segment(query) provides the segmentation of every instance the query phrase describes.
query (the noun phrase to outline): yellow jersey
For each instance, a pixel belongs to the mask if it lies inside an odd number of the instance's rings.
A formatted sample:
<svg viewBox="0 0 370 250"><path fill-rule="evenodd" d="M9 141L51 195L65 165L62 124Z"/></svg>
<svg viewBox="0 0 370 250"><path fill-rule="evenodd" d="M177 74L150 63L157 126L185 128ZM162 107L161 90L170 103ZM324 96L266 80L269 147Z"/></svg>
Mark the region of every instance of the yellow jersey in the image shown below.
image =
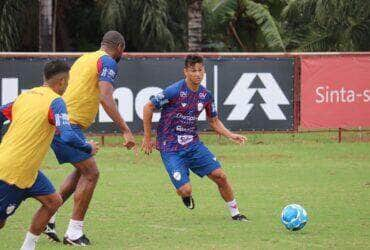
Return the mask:
<svg viewBox="0 0 370 250"><path fill-rule="evenodd" d="M79 125L84 129L88 128L95 120L99 106L99 96L100 92L99 87L99 81L105 81L113 84L113 82L117 74L117 64L105 51L100 50L95 52L85 54L76 60L76 62L71 66L69 84L66 91L63 96L66 103L71 123Z"/></svg>
<svg viewBox="0 0 370 250"><path fill-rule="evenodd" d="M50 122L49 117L50 105L56 99L61 97L50 88L45 86L43 87L37 87L23 93L16 99L11 108L11 116L12 122L0 145L0 180L7 182L9 184L13 184L22 189L31 187L35 182L40 165L48 150L54 135L55 127Z"/></svg>

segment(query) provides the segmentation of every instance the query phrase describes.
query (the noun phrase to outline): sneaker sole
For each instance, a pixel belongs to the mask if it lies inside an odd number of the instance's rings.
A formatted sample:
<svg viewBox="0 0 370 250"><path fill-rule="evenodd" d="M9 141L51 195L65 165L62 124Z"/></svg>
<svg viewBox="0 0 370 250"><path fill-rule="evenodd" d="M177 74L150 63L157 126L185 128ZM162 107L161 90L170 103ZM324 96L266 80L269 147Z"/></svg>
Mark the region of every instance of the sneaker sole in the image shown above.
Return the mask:
<svg viewBox="0 0 370 250"><path fill-rule="evenodd" d="M65 238L64 237L63 244L66 245L78 246L82 247L89 246L85 244L84 243L82 244L77 244L70 240L71 239Z"/></svg>
<svg viewBox="0 0 370 250"><path fill-rule="evenodd" d="M44 231L44 233L50 241L58 243L61 242L59 238L58 238L56 234L45 233Z"/></svg>

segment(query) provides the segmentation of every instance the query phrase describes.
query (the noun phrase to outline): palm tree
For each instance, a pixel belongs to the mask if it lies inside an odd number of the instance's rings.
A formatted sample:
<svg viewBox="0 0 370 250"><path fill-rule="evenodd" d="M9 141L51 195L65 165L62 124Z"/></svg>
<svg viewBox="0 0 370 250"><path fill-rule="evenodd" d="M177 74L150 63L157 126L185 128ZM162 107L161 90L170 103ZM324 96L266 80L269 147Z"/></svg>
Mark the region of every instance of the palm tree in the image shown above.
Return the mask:
<svg viewBox="0 0 370 250"><path fill-rule="evenodd" d="M8 51L15 50L19 46L20 42L21 21L20 22L23 5L23 1L17 0L4 0L0 2L0 51Z"/></svg>
<svg viewBox="0 0 370 250"><path fill-rule="evenodd" d="M128 42L128 49L132 51L146 51L150 50L159 51L172 51L175 46L174 42L174 38L167 25L168 19L168 4L166 0L149 0L145 1L131 0L111 0L103 2L101 18L103 32L104 31L114 29L123 33Z"/></svg>
<svg viewBox="0 0 370 250"><path fill-rule="evenodd" d="M202 43L202 0L189 0L187 1L188 7L187 6L188 27L188 51L201 51Z"/></svg>
<svg viewBox="0 0 370 250"><path fill-rule="evenodd" d="M349 51L370 50L370 2L359 0L327 0L323 1L309 0L290 0L288 4L284 9L282 13L284 20L284 29L288 38L288 47L290 50L303 51Z"/></svg>
<svg viewBox="0 0 370 250"><path fill-rule="evenodd" d="M53 0L39 0L39 51L52 51L53 49Z"/></svg>
<svg viewBox="0 0 370 250"><path fill-rule="evenodd" d="M284 5L281 1L277 0L268 2L269 5L250 0L222 0L214 10L216 18L227 31L230 38L228 42L230 47L236 46L245 51L257 51L262 50L285 51L285 48L282 35L281 36L280 22L274 17L270 11L270 7L273 6L273 8L275 15L280 13L278 8L282 8ZM270 2L275 3L273 5Z"/></svg>

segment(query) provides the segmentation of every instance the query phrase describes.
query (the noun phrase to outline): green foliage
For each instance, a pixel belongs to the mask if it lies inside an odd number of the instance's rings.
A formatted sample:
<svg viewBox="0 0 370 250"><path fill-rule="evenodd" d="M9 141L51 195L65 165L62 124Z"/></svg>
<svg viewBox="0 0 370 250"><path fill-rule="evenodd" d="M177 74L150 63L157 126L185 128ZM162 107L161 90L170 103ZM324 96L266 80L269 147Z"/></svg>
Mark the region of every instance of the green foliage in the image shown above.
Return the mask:
<svg viewBox="0 0 370 250"><path fill-rule="evenodd" d="M271 14L268 6L266 5L249 0L226 0L223 4L219 5L215 13L221 25L227 30L229 35L234 37L232 43L236 43L237 35L243 44L244 49L250 51L261 50L284 51L285 49L280 31L279 24ZM242 46L239 41L239 46Z"/></svg>
<svg viewBox="0 0 370 250"><path fill-rule="evenodd" d="M100 9L98 5L93 1L79 1L67 0L70 1L65 7L65 16L68 17L65 22L67 27L67 31L69 35L70 45L74 51L90 51L97 50L100 46L100 41L103 34L100 25Z"/></svg>
<svg viewBox="0 0 370 250"><path fill-rule="evenodd" d="M174 40L174 47L173 51L185 51L186 46L187 34L186 35L187 29L187 20L186 18L187 14L186 9L187 11L187 6L185 1L183 0L170 0L172 1L167 1L168 3L167 20L168 20L167 25L168 29L170 30Z"/></svg>
<svg viewBox="0 0 370 250"><path fill-rule="evenodd" d="M203 0L203 41L202 50L207 51L324 51L370 51L370 1L356 0ZM97 0L93 1L75 0L58 1L56 39L58 50L67 51L85 51L94 50L99 47L101 37L106 30L115 29L123 33L127 41L127 51L182 51L186 50L187 32L187 5L185 0L146 0ZM1 0L0 5L0 51L38 51L38 0Z"/></svg>
<svg viewBox="0 0 370 250"><path fill-rule="evenodd" d="M370 1L354 0L290 0L288 4L284 9L282 13L284 20L284 31L286 35L289 49L299 51L349 51L370 50Z"/></svg>
<svg viewBox="0 0 370 250"><path fill-rule="evenodd" d="M254 1L243 0L244 4L246 8L246 13L249 17L254 19L263 35L267 46L273 50L285 50L281 35L277 23L274 19L272 15L271 15L267 6L253 2Z"/></svg>
<svg viewBox="0 0 370 250"><path fill-rule="evenodd" d="M174 38L167 26L168 18L168 5L166 0L150 0L146 1L132 0L113 0L111 1L105 1L102 10L101 20L102 22L102 27L104 31L114 29L121 31L127 39L129 50L140 51L172 51L175 47Z"/></svg>
<svg viewBox="0 0 370 250"><path fill-rule="evenodd" d="M19 46L20 42L20 33L22 28L20 23L21 17L22 9L24 5L24 1L14 0L4 0L0 2L0 51L10 51L15 49Z"/></svg>

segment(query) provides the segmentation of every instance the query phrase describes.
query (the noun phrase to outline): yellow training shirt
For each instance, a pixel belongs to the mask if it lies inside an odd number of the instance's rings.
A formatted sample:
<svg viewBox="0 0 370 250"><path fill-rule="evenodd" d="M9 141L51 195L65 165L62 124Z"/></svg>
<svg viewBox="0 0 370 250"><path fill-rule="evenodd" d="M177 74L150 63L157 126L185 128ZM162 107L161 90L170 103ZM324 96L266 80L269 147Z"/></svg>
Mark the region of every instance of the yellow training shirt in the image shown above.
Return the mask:
<svg viewBox="0 0 370 250"><path fill-rule="evenodd" d="M95 52L85 54L76 60L76 62L71 66L69 84L63 98L65 100L71 123L80 125L84 129L88 128L94 121L99 107L99 96L100 92L99 87L99 81L104 81L113 83L117 73L117 64L105 51L100 50Z"/></svg>
<svg viewBox="0 0 370 250"><path fill-rule="evenodd" d="M50 124L49 119L49 112L51 103L60 96L48 87L37 87L21 94L13 104L11 112L12 120L11 124L0 145L0 180L7 182L9 184L14 184L19 188L28 188L32 186L36 179L40 165L48 150L54 135L55 129L54 125Z"/></svg>

